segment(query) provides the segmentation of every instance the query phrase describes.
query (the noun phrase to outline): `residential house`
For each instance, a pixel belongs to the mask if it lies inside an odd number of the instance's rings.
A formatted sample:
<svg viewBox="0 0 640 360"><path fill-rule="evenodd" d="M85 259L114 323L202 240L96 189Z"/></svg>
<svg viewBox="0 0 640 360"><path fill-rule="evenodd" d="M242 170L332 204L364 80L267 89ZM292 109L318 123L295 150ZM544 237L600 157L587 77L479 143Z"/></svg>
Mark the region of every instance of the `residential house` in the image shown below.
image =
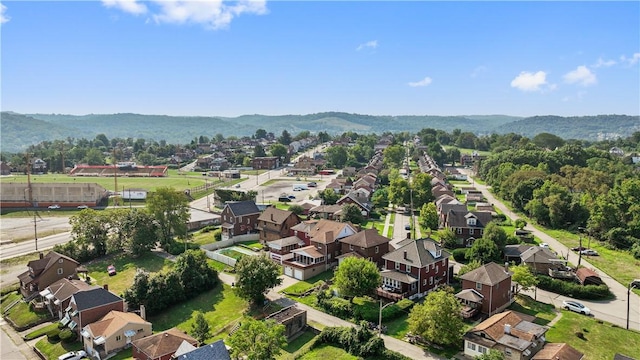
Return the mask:
<svg viewBox="0 0 640 360"><path fill-rule="evenodd" d="M86 353L95 358L102 359L115 352L129 346L134 341L143 338L152 334L152 324L139 315L129 312L111 311L97 321L85 326L81 332Z"/></svg>
<svg viewBox="0 0 640 360"><path fill-rule="evenodd" d="M11 173L11 168L6 162L2 161L0 161L0 175L4 176L12 174Z"/></svg>
<svg viewBox="0 0 640 360"><path fill-rule="evenodd" d="M345 167L342 171L342 176L347 177L354 177L356 174L356 168L354 167Z"/></svg>
<svg viewBox="0 0 640 360"><path fill-rule="evenodd" d="M397 244L398 248L383 256L384 266L381 272L382 286L375 291L378 295L395 301L407 297L411 299L424 297L429 292L440 286L449 284L448 259L450 254L446 251L431 238L423 238L418 240L406 239Z"/></svg>
<svg viewBox="0 0 640 360"><path fill-rule="evenodd" d="M39 158L37 158L33 160L32 165L32 171L37 174L39 173L43 173L47 172L47 162Z"/></svg>
<svg viewBox="0 0 640 360"><path fill-rule="evenodd" d="M503 310L513 302L513 291L511 281L511 274L506 267L491 262L460 276L462 283L462 291L456 295L470 311L467 314L477 308L481 314L491 315ZM480 301L472 301L467 297L472 289L474 294L478 294L482 295Z"/></svg>
<svg viewBox="0 0 640 360"><path fill-rule="evenodd" d="M254 201L248 200L249 201L227 202L225 205L221 214L222 239L224 240L229 239L235 236L247 234L255 230L260 212Z"/></svg>
<svg viewBox="0 0 640 360"><path fill-rule="evenodd" d="M98 286L90 285L86 282L82 280L63 278L50 285L44 290L40 292L40 296L42 296L44 302L52 315L56 316L60 319L64 318L64 311L69 305L72 295L81 291L91 290L99 287Z"/></svg>
<svg viewBox="0 0 640 360"><path fill-rule="evenodd" d="M310 220L306 220L294 226L290 229L291 233L290 234L299 238L304 241L305 247L311 244L310 240L313 229L318 224L319 220L315 219Z"/></svg>
<svg viewBox="0 0 640 360"><path fill-rule="evenodd" d="M495 212L495 208L494 207L491 203L483 202L476 202L475 207L475 211Z"/></svg>
<svg viewBox="0 0 640 360"><path fill-rule="evenodd" d="M293 258L284 262L284 274L300 280L305 280L324 271L333 266L337 263L337 258L340 254L340 244L338 240L356 233L357 232L352 224L322 219L316 222L304 222L297 225L292 229L297 236L304 241L309 241L309 245L304 247L292 250ZM306 234L302 231L308 231Z"/></svg>
<svg viewBox="0 0 640 360"><path fill-rule="evenodd" d="M336 201L336 205L341 205L343 206L347 204L351 204L356 205L359 209L362 215L366 218L368 218L372 209L372 206L368 198L364 197L360 197L358 193L353 191L351 191Z"/></svg>
<svg viewBox="0 0 640 360"><path fill-rule="evenodd" d="M267 320L273 320L279 324L285 326L285 335L288 341L292 340L305 330L307 325L307 311L300 309L295 305L291 305L271 314L264 319Z"/></svg>
<svg viewBox="0 0 640 360"><path fill-rule="evenodd" d="M75 293L71 298L69 302L69 306L65 309L65 315L60 322L62 325L80 333L79 329L83 329L87 325L92 323L100 319L113 310L120 311L124 311L124 300L118 296L108 291L107 285L89 290Z"/></svg>
<svg viewBox="0 0 640 360"><path fill-rule="evenodd" d="M253 169L264 169L268 170L275 169L280 167L280 158L275 156L271 156L269 157L256 157L252 159L252 165Z"/></svg>
<svg viewBox="0 0 640 360"><path fill-rule="evenodd" d="M448 195L454 197L455 195L453 191L449 189L445 186L439 184L433 187L432 187L431 191L434 197L435 198L436 198L443 195Z"/></svg>
<svg viewBox="0 0 640 360"><path fill-rule="evenodd" d="M223 340L218 340L210 344L204 345L202 347L196 348L186 342L181 343L183 346L188 347L184 344L187 344L192 347L191 351L185 352L176 351L176 360L231 360L230 354Z"/></svg>
<svg viewBox="0 0 640 360"><path fill-rule="evenodd" d="M584 359L584 354L569 345L565 343L546 343L542 349L537 353L533 356L532 360L580 360Z"/></svg>
<svg viewBox="0 0 640 360"><path fill-rule="evenodd" d="M256 228L259 232L260 241L264 244L270 241L284 238L288 236L292 227L298 224L301 220L297 215L290 211L282 210L275 207L269 207L258 216Z"/></svg>
<svg viewBox="0 0 640 360"><path fill-rule="evenodd" d="M269 248L269 258L277 262L282 265L285 260L291 260L294 256L292 252L293 250L301 248L305 246L305 242L301 239L295 235L287 237L269 241L266 243Z"/></svg>
<svg viewBox="0 0 640 360"><path fill-rule="evenodd" d="M333 220L339 220L342 213L343 205L320 205L314 207L309 210L308 216L311 218L315 218Z"/></svg>
<svg viewBox="0 0 640 360"><path fill-rule="evenodd" d="M173 359L176 352L182 344L185 341L193 346L198 346L198 341L189 335L176 328L171 328L171 329L140 339L138 339L132 342L132 353L133 359L140 360L168 360Z"/></svg>
<svg viewBox="0 0 640 360"><path fill-rule="evenodd" d="M556 269L558 265L558 259L556 254L546 247L534 246L530 246L529 248L522 252L520 256L521 262L529 266L534 273L548 275L551 268L552 269Z"/></svg>
<svg viewBox="0 0 640 360"><path fill-rule="evenodd" d="M504 354L506 359L521 360L529 360L544 347L545 341L545 334L549 328L533 323L535 317L511 311L506 311L492 316L476 326L464 335L464 354L472 358L486 354L492 349L500 352Z"/></svg>
<svg viewBox="0 0 640 360"><path fill-rule="evenodd" d="M491 213L487 212L463 211L449 210L445 222L444 227L452 230L458 239L460 245L469 247L472 245L476 238L481 238L485 227L492 219Z"/></svg>
<svg viewBox="0 0 640 360"><path fill-rule="evenodd" d="M461 203L455 199L449 200L451 201L441 203L439 206L439 212L438 210L439 218L439 226L444 228L447 221L447 217L450 211L454 211L456 212L463 213L469 211L466 205Z"/></svg>
<svg viewBox="0 0 640 360"><path fill-rule="evenodd" d="M30 261L27 264L28 270L18 276L20 283L20 290L23 297L27 300L31 300L43 290L53 283L63 278L76 277L76 268L80 265L77 261L71 258L51 250L47 255L39 254L39 259Z"/></svg>
<svg viewBox="0 0 640 360"><path fill-rule="evenodd" d="M376 229L366 229L350 236L340 239L342 256L341 254L339 258L355 253L359 255L363 258L368 259L377 264L380 268L384 263L382 257L389 252L389 247L390 239L379 234Z"/></svg>

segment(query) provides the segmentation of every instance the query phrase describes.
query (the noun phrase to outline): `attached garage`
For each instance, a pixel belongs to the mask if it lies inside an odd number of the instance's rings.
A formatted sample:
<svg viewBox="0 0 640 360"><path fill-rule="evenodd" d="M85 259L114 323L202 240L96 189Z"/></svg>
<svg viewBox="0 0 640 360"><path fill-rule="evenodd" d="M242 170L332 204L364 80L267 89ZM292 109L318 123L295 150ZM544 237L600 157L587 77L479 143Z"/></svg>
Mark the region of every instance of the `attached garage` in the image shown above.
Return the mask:
<svg viewBox="0 0 640 360"><path fill-rule="evenodd" d="M301 270L295 269L294 271L294 275L293 277L298 280L303 280L303 272Z"/></svg>
<svg viewBox="0 0 640 360"><path fill-rule="evenodd" d="M285 266L284 269L284 274L290 277L293 277L293 271L292 267L288 266Z"/></svg>

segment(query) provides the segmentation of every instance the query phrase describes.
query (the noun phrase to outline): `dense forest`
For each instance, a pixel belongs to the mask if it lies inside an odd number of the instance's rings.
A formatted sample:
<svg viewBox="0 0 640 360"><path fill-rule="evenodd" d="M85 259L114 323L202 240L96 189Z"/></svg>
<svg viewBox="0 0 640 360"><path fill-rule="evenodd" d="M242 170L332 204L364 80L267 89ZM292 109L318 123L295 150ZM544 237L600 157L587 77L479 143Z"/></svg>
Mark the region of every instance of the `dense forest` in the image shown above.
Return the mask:
<svg viewBox="0 0 640 360"><path fill-rule="evenodd" d="M540 116L525 118L501 115L471 116L422 116L418 115L396 116L378 116L332 112L303 115L268 116L264 115L245 115L233 118L210 116L197 117L130 114L92 114L79 116L58 114L20 114L3 111L0 115L2 150L12 152L25 150L28 146L44 141L72 138L92 138L99 134L104 134L111 138L142 138L149 141L164 141L175 144L187 143L195 137L202 135L213 137L216 133L225 136L250 136L261 128L274 133L279 133L284 130L294 133L305 131L316 133L323 131L336 135L349 131L361 133L380 134L386 132L417 132L424 128L430 128L451 132L457 128L478 135L516 133L530 138L542 132L550 133L566 139L599 140L630 136L633 132L640 130L640 116L606 115L579 117Z"/></svg>

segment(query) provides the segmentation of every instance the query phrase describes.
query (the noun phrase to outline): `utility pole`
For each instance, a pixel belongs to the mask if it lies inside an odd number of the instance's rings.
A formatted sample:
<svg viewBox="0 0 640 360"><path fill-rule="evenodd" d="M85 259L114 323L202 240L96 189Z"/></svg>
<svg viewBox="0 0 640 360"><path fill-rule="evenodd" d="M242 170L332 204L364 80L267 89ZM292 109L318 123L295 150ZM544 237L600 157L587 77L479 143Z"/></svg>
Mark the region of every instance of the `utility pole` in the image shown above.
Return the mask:
<svg viewBox="0 0 640 360"><path fill-rule="evenodd" d="M578 227L579 235L579 257L578 264L577 266L579 267L581 263L582 253L583 252L582 245L582 231L583 231L586 229L582 227Z"/></svg>
<svg viewBox="0 0 640 360"><path fill-rule="evenodd" d="M118 206L119 202L118 201L117 191L118 193L117 173L117 171L116 150L114 146L112 153L112 160L114 172L114 192L115 190L114 199L114 206Z"/></svg>
<svg viewBox="0 0 640 360"><path fill-rule="evenodd" d="M34 229L35 245L35 250L38 251L38 241L37 230L37 226L36 211L34 211L33 214Z"/></svg>

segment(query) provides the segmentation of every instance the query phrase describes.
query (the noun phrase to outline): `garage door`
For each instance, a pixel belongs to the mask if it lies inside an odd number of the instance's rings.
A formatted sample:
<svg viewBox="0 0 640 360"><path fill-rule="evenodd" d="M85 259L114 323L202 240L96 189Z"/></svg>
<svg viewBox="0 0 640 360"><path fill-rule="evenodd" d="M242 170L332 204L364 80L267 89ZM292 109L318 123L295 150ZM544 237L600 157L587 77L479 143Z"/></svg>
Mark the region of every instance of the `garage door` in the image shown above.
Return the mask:
<svg viewBox="0 0 640 360"><path fill-rule="evenodd" d="M300 280L304 279L303 278L303 272L300 270L294 270L294 278Z"/></svg>
<svg viewBox="0 0 640 360"><path fill-rule="evenodd" d="M292 268L287 266L287 267L284 268L284 274L291 277L293 276L293 270Z"/></svg>

